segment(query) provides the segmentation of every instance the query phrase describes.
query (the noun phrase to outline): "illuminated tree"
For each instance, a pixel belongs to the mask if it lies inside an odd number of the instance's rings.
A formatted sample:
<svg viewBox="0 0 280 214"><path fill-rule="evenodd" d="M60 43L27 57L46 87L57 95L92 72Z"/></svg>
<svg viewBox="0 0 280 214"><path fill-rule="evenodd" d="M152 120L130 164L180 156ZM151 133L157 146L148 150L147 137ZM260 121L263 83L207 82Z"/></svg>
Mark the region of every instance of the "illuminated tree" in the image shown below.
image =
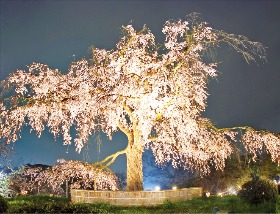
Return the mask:
<svg viewBox="0 0 280 214"><path fill-rule="evenodd" d="M82 162L78 161L67 161L63 159L59 159L58 163L47 169L42 171L38 174L34 173L31 171L27 171L27 174L31 175L35 174L36 178L35 178L33 183L38 183L39 186L44 183L51 187L54 192L62 192L62 185L65 184L66 186L66 193L68 190L68 185L70 189L84 189L107 190L119 190L118 178L112 172L103 169L97 168L87 163Z"/></svg>
<svg viewBox="0 0 280 214"><path fill-rule="evenodd" d="M187 168L191 167L208 173L211 165L218 169L223 169L226 160L233 151L232 142L236 140L237 130L242 129L244 133L242 141L246 149L256 155L265 149L270 153L273 160L279 160L280 148L279 135L262 130L258 131L248 127L218 128L213 125L210 120L201 116L206 107L206 101L208 96L207 85L209 78L217 76L217 63L213 63L210 58L206 58L207 54L211 55L213 49L223 43L227 44L242 55L247 62L265 58L265 49L260 43L249 41L246 37L229 34L223 31L213 29L193 13L186 21L167 21L162 30L166 37L163 48L156 44L154 36L146 26L138 33L131 25L123 26L124 35L117 44L117 49L108 51L102 49L92 48L92 58L90 63L85 59L72 63L68 72L64 74L45 65L38 63L34 63L28 67L28 71L18 70L10 75L3 83L3 92L12 87L12 91L3 96L0 106L0 137L9 143L16 141L23 126L27 124L40 136L46 125L56 138L61 132L65 145L71 144L72 140L70 133L71 126L75 126L77 133L73 140L79 152L87 142L88 137L96 131L101 130L111 138L112 134L120 130L125 133L128 139L128 148L111 155L97 164L106 168L121 154L126 154L127 162L127 190L142 190L142 153L145 148L151 148L158 164L171 161L175 168L179 164Z"/></svg>
<svg viewBox="0 0 280 214"><path fill-rule="evenodd" d="M97 168L87 163L82 162L78 161L68 161L63 159L59 159L57 164L50 167L34 166L25 166L11 177L10 181L10 185L16 192L20 193L24 192L29 193L41 193L50 192L58 195L62 195L66 189L66 194L68 197L68 189L82 189L109 190L118 190L119 188L118 178L112 172L103 169Z"/></svg>
<svg viewBox="0 0 280 214"><path fill-rule="evenodd" d="M30 194L40 194L38 193L44 194L48 194L53 193L50 189L46 184L42 184L38 185L38 182L34 182L35 178L44 170L45 170L50 166L38 164L34 165L27 164L14 171L10 174L9 175L8 184L9 182L9 187L12 191L12 195L14 196L19 194L23 195Z"/></svg>

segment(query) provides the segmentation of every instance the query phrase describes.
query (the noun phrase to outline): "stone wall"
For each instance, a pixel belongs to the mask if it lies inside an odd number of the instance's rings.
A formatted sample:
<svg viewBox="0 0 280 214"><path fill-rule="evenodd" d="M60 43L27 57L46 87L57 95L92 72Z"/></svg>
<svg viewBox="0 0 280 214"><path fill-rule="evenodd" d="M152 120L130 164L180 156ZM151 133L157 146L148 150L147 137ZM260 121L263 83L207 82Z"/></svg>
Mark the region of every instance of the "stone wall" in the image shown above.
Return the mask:
<svg viewBox="0 0 280 214"><path fill-rule="evenodd" d="M193 198L202 197L202 188L199 187L195 188L186 188L174 190L154 191L99 191L83 190L79 190L71 189L71 201L75 203L76 202L92 203L101 202L121 206L150 206L162 204L163 202L168 200L172 202L182 200L188 200Z"/></svg>

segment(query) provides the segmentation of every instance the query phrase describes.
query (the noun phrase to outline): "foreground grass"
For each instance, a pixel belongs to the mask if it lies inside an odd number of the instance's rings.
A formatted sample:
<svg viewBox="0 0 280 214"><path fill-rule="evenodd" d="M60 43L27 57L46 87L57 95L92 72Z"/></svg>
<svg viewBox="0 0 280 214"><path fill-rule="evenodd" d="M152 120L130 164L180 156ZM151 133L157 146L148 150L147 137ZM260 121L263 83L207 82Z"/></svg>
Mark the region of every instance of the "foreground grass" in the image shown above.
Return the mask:
<svg viewBox="0 0 280 214"><path fill-rule="evenodd" d="M183 201L171 203L167 201L163 205L151 207L120 207L101 203L95 204L73 204L66 198L45 196L43 195L39 195L35 196L22 196L11 199L9 199L9 208L8 213L213 213L213 208L218 207L221 211L217 213L280 213L280 195L276 204L267 202L256 206L247 203L235 196L218 197L214 196L207 198L199 198L187 201Z"/></svg>

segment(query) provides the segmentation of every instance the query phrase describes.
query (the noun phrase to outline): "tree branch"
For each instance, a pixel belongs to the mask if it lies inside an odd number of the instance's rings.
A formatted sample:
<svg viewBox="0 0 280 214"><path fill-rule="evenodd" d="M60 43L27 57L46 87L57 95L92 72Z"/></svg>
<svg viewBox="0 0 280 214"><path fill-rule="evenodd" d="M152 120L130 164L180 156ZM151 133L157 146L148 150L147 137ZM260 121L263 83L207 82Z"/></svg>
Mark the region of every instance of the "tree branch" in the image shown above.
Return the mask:
<svg viewBox="0 0 280 214"><path fill-rule="evenodd" d="M91 164L94 166L97 166L102 169L107 168L114 162L119 155L124 154L126 153L128 148L127 147L126 149L119 151L109 156L102 160L102 161Z"/></svg>
<svg viewBox="0 0 280 214"><path fill-rule="evenodd" d="M118 125L119 129L123 132L129 137L131 134L132 136L132 132L127 128L119 121L118 120Z"/></svg>
<svg viewBox="0 0 280 214"><path fill-rule="evenodd" d="M253 131L261 133L271 133L275 135L279 135L279 133L270 132L270 131L264 129L262 130L257 130L249 126L237 126L231 127L219 128L215 126L211 123L201 122L203 123L199 123L200 125L208 127L212 129L217 132L227 131L238 130Z"/></svg>
<svg viewBox="0 0 280 214"><path fill-rule="evenodd" d="M231 127L219 128L215 126L211 123L201 122L203 123L199 123L200 125L208 127L212 129L217 132L220 132L230 130L242 129L243 130L255 130L251 127L247 126L239 126Z"/></svg>

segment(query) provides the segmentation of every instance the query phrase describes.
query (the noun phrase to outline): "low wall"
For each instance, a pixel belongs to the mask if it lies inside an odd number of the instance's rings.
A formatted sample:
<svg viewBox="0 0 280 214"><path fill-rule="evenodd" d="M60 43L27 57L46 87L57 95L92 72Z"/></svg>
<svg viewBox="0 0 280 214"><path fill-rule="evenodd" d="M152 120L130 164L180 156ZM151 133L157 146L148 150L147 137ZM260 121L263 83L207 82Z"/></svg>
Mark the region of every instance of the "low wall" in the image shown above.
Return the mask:
<svg viewBox="0 0 280 214"><path fill-rule="evenodd" d="M121 206L150 206L162 204L163 202L168 200L172 202L182 200L188 200L193 198L202 197L202 188L198 187L196 188L186 188L174 190L154 191L101 191L83 190L79 190L71 189L71 201L75 203L79 202L88 203L94 203L101 202Z"/></svg>

